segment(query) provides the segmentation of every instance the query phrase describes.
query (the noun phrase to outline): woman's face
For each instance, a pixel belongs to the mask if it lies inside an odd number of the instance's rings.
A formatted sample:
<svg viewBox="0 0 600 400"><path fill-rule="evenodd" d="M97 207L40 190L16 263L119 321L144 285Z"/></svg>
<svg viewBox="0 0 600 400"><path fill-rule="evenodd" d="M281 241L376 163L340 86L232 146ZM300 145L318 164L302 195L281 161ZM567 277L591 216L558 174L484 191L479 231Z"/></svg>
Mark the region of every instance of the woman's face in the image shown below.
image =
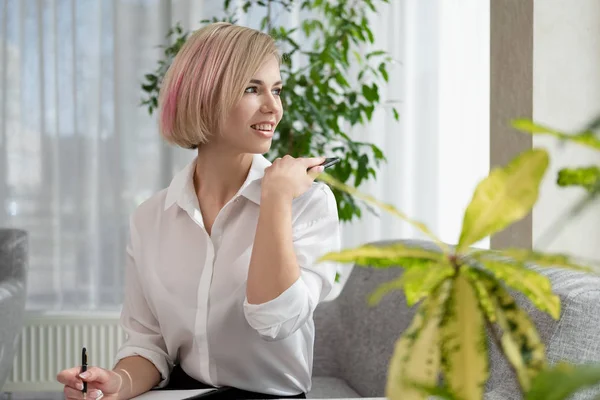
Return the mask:
<svg viewBox="0 0 600 400"><path fill-rule="evenodd" d="M280 95L282 85L279 64L274 55L267 59L248 84L240 101L231 111L223 127L219 140L225 142L228 146L232 146L243 153L264 154L270 149L272 138L276 127L280 121L283 113Z"/></svg>

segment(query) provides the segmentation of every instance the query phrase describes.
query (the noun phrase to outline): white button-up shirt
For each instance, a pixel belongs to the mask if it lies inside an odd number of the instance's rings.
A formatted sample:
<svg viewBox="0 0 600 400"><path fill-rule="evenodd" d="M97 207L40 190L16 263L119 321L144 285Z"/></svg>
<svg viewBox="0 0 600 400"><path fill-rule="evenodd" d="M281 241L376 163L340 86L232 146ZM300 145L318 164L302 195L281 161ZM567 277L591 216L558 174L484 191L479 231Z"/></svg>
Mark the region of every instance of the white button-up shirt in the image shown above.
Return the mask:
<svg viewBox="0 0 600 400"><path fill-rule="evenodd" d="M187 374L200 381L213 386L230 386L245 390L285 396L308 392L311 386L314 334L313 310L333 288L337 265L330 263L315 263L316 259L327 252L340 250L339 223L335 199L329 187L321 183L314 183L310 189L292 202L293 242L302 276L277 298L262 304L248 304L246 297L247 276L260 207L261 179L270 162L260 155L254 155L252 165L246 180L238 192L217 214L210 237L205 230L193 183L194 161L175 176L168 188L158 193L140 205L132 215L130 223L130 240L127 249L125 297L120 322L128 337L116 356L116 362L127 356L138 355L152 361L162 376L159 387L166 386L174 362L179 362Z"/></svg>

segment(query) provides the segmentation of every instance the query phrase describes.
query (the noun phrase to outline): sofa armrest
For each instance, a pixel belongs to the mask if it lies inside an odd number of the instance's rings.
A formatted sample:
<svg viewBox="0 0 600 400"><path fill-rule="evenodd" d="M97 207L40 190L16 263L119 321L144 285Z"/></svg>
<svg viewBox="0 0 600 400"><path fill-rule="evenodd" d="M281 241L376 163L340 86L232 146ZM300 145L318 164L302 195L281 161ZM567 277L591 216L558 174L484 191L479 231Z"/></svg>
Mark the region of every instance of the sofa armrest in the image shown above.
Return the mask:
<svg viewBox="0 0 600 400"><path fill-rule="evenodd" d="M2 387L12 369L14 355L20 332L22 328L25 303L26 299L26 290L24 280L12 278L0 282L0 321L3 321L0 325L0 388Z"/></svg>
<svg viewBox="0 0 600 400"><path fill-rule="evenodd" d="M537 328L541 339L546 346L547 357L550 364L562 361L578 364L591 362L600 363L600 276L581 272L556 268L548 268L532 267L532 269L548 277L552 284L553 292L561 299L561 315L558 320L554 320L547 314L540 311L532 305L526 297L519 293L512 292L516 299L519 306L526 311ZM492 343L491 349L492 373L487 389L491 392L499 393L508 400L519 399L518 388L514 374L508 363L500 353L497 347ZM593 398L593 393L599 393L593 390L585 390L573 397L574 400L580 400Z"/></svg>
<svg viewBox="0 0 600 400"><path fill-rule="evenodd" d="M547 355L550 363L565 361L576 364L595 363L600 363L600 276L572 271L559 270L548 273L553 283L554 291L560 296L562 306L561 317L555 325L551 336L547 344ZM579 391L572 399L576 400L591 399L600 394L600 387Z"/></svg>

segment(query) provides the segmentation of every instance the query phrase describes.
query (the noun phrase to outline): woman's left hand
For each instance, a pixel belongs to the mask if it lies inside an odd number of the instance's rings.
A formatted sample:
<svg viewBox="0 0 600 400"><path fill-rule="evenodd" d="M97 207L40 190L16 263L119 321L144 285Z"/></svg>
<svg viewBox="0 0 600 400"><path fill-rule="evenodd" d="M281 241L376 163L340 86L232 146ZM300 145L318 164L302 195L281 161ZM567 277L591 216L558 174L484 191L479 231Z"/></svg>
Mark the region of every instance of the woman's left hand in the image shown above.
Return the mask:
<svg viewBox="0 0 600 400"><path fill-rule="evenodd" d="M309 189L313 181L323 170L321 164L325 161L325 157L305 158L297 158L287 155L282 158L276 159L271 166L265 169L265 174L262 180L262 196L271 196L275 195L288 197L291 200L301 195Z"/></svg>

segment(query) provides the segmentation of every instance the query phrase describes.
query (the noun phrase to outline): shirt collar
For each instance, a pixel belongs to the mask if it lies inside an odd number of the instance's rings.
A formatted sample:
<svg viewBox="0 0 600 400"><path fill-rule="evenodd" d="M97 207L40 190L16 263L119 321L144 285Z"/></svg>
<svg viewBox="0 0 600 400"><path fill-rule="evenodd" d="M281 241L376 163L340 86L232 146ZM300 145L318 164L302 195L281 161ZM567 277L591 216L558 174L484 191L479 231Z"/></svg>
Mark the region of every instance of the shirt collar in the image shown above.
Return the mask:
<svg viewBox="0 0 600 400"><path fill-rule="evenodd" d="M196 157L174 176L167 190L165 202L165 211L177 202L181 206L194 201L195 197L195 192L193 184L193 175L197 157ZM254 154L251 167L245 181L236 195L237 196L243 196L260 206L261 190L261 182L265 169L272 164L262 154Z"/></svg>

